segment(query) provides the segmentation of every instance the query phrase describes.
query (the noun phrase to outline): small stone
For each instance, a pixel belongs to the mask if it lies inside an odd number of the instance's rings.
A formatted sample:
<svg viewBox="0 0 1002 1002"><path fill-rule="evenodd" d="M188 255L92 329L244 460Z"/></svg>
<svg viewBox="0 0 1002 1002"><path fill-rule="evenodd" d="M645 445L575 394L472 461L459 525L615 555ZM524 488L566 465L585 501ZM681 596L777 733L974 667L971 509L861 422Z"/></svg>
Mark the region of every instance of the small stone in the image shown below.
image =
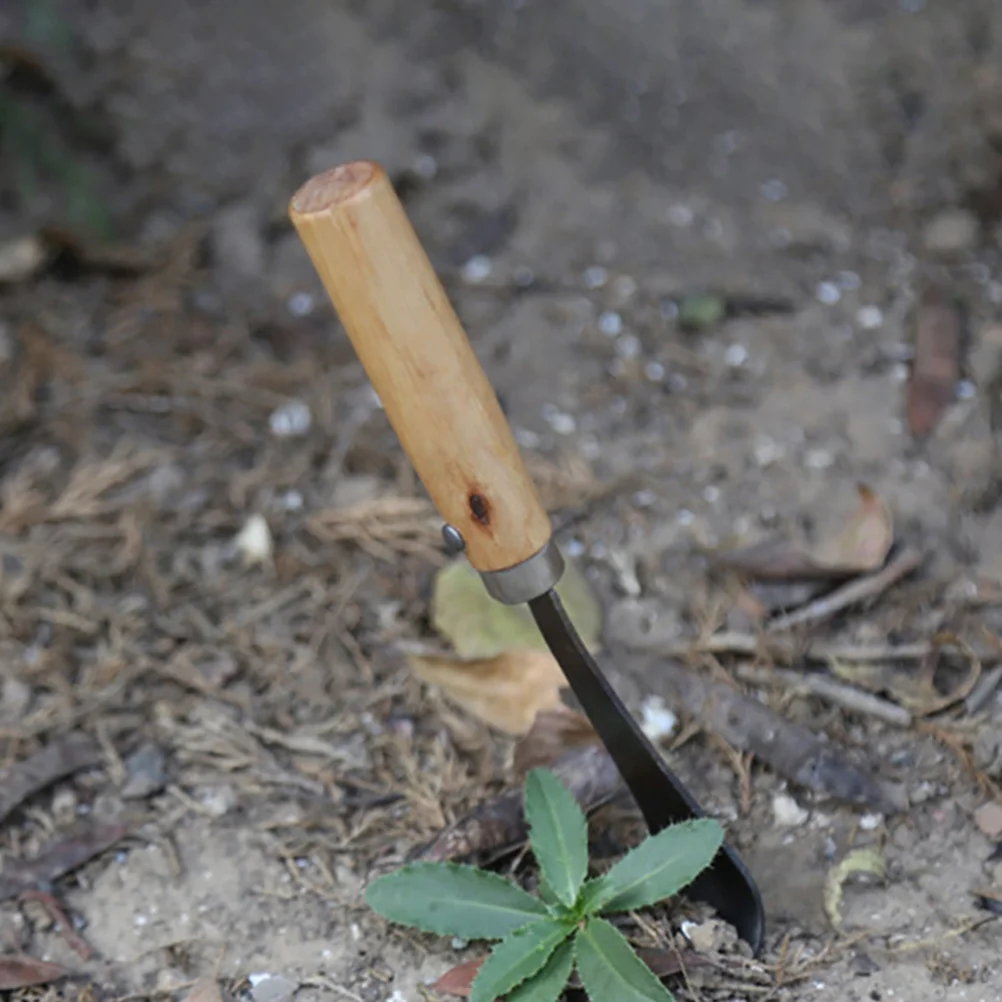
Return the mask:
<svg viewBox="0 0 1002 1002"><path fill-rule="evenodd" d="M623 325L621 315L612 311L605 311L598 317L598 327L601 332L607 336L612 337L618 336L622 331Z"/></svg>
<svg viewBox="0 0 1002 1002"><path fill-rule="evenodd" d="M876 813L870 813L862 816L859 821L859 828L864 831L872 831L879 827L882 823L884 819L882 814Z"/></svg>
<svg viewBox="0 0 1002 1002"><path fill-rule="evenodd" d="M269 562L273 552L273 541L268 523L261 514L251 515L234 540L236 547L246 565L252 566Z"/></svg>
<svg viewBox="0 0 1002 1002"><path fill-rule="evenodd" d="M275 409L270 416L269 421L270 431L277 437L284 438L302 436L308 432L312 423L312 416L310 408L305 402L296 400L285 404Z"/></svg>
<svg viewBox="0 0 1002 1002"><path fill-rule="evenodd" d="M1002 837L1002 804L993 801L984 804L974 812L974 821L980 831L987 837L994 840Z"/></svg>
<svg viewBox="0 0 1002 1002"><path fill-rule="evenodd" d="M58 825L68 825L76 820L78 803L77 797L74 791L68 787L63 787L54 794L51 807L53 817Z"/></svg>
<svg viewBox="0 0 1002 1002"><path fill-rule="evenodd" d="M606 283L608 279L608 273L606 269L600 266L591 266L585 270L582 277L584 285L589 289L598 289L603 287Z"/></svg>
<svg viewBox="0 0 1002 1002"><path fill-rule="evenodd" d="M249 974L248 979L251 985L250 994L254 1002L289 1002L299 987L299 983L281 975L263 974Z"/></svg>
<svg viewBox="0 0 1002 1002"><path fill-rule="evenodd" d="M677 715L668 708L660 696L649 696L641 703L641 728L650 741L657 743L673 735L677 729L679 722Z"/></svg>
<svg viewBox="0 0 1002 1002"><path fill-rule="evenodd" d="M470 284L479 284L486 280L491 274L493 270L493 264L490 258L485 255L475 255L468 260L463 266L462 271L462 276L465 281Z"/></svg>
<svg viewBox="0 0 1002 1002"><path fill-rule="evenodd" d="M964 209L948 209L933 217L924 228L922 238L926 250L936 255L949 256L959 254L972 249L978 240L979 230L978 221L974 214Z"/></svg>
<svg viewBox="0 0 1002 1002"><path fill-rule="evenodd" d="M779 793L774 796L772 803L775 823L778 828L792 828L801 826L808 820L809 812L800 806L789 794Z"/></svg>
<svg viewBox="0 0 1002 1002"><path fill-rule="evenodd" d="M0 717L8 721L16 721L27 709L32 699L32 689L29 685L12 675L6 674L0 682Z"/></svg>
<svg viewBox="0 0 1002 1002"><path fill-rule="evenodd" d="M142 799L161 791L167 782L165 753L155 744L147 742L127 757L125 763L127 778L121 790L122 799Z"/></svg>
<svg viewBox="0 0 1002 1002"><path fill-rule="evenodd" d="M815 294L818 301L824 305L835 305L842 299L842 291L836 283L828 281L822 281L816 288Z"/></svg>
<svg viewBox="0 0 1002 1002"><path fill-rule="evenodd" d="M869 330L879 328L883 322L883 312L879 307L870 305L860 308L857 314L857 320L861 328Z"/></svg>
<svg viewBox="0 0 1002 1002"><path fill-rule="evenodd" d="M719 952L727 937L727 932L722 921L718 919L711 919L705 922L699 923L688 921L681 924L681 932L696 952L706 954Z"/></svg>
<svg viewBox="0 0 1002 1002"><path fill-rule="evenodd" d="M0 245L0 284L14 284L26 281L38 273L46 262L48 255L44 242L35 234L15 238Z"/></svg>
<svg viewBox="0 0 1002 1002"><path fill-rule="evenodd" d="M735 343L728 346L724 353L724 360L727 365L734 368L744 365L748 358L748 351L746 347L739 343Z"/></svg>
<svg viewBox="0 0 1002 1002"><path fill-rule="evenodd" d="M231 786L225 785L204 790L199 799L204 808L214 817L224 817L237 803L237 794Z"/></svg>

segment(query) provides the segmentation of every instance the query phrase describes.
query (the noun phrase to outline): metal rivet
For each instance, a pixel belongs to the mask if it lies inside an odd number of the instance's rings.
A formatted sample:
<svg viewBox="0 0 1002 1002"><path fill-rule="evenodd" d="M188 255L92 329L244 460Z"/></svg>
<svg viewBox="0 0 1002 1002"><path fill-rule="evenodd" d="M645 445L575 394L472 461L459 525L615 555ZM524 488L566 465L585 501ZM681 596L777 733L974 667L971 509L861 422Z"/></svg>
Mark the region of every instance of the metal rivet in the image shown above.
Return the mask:
<svg viewBox="0 0 1002 1002"><path fill-rule="evenodd" d="M445 524L442 528L442 535L445 547L450 553L457 554L463 552L466 546L465 540L459 530L454 526L450 524Z"/></svg>

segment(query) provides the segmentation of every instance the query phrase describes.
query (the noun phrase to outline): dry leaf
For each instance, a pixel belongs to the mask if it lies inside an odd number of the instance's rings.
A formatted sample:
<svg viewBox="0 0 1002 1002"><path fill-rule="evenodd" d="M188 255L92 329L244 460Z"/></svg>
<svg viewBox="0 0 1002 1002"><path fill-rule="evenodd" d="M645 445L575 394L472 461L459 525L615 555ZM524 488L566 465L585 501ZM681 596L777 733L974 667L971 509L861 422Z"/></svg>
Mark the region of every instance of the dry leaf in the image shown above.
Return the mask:
<svg viewBox="0 0 1002 1002"><path fill-rule="evenodd" d="M195 981L186 997L184 1002L223 1002L222 994L217 981L214 977L202 976Z"/></svg>
<svg viewBox="0 0 1002 1002"><path fill-rule="evenodd" d="M599 743L599 739L589 720L576 711L562 704L556 708L539 711L528 732L515 746L513 760L513 770L520 783L532 768L550 768L570 751L587 744Z"/></svg>
<svg viewBox="0 0 1002 1002"><path fill-rule="evenodd" d="M504 651L490 658L468 659L446 654L408 654L408 661L416 676L424 682L440 687L451 701L489 725L510 735L522 735L529 731L538 712L561 707L560 690L568 684L556 660L550 653L525 648Z"/></svg>
<svg viewBox="0 0 1002 1002"><path fill-rule="evenodd" d="M70 971L57 964L44 961L22 954L0 956L0 991L10 991L27 987L51 983L68 975Z"/></svg>
<svg viewBox="0 0 1002 1002"><path fill-rule="evenodd" d="M468 998L471 991L472 984L485 958L478 958L458 965L443 974L432 986L434 991L453 995L463 998Z"/></svg>
<svg viewBox="0 0 1002 1002"><path fill-rule="evenodd" d="M907 420L910 431L917 438L925 438L934 430L947 406L955 399L956 388L960 375L960 359L963 337L963 320L958 308L940 288L930 287L925 290L915 318L915 356L907 393Z"/></svg>
<svg viewBox="0 0 1002 1002"><path fill-rule="evenodd" d="M852 851L836 866L831 869L825 879L823 898L824 909L835 931L842 931L842 914L841 909L844 885L850 877L856 874L866 874L883 880L886 875L886 860L878 848L870 847Z"/></svg>
<svg viewBox="0 0 1002 1002"><path fill-rule="evenodd" d="M787 540L768 540L726 553L718 554L716 560L719 565L761 580L802 580L845 577L876 570L884 564L894 540L893 516L887 503L864 483L857 486L860 502L856 512L839 535L812 550Z"/></svg>
<svg viewBox="0 0 1002 1002"><path fill-rule="evenodd" d="M490 596L479 574L464 557L441 567L435 578L431 614L433 627L448 639L459 656L473 658L489 658L509 649L524 648L549 651L527 607L502 604ZM565 572L556 589L571 619L589 650L594 653L598 650L601 631L601 608L587 580L574 563L568 560Z"/></svg>

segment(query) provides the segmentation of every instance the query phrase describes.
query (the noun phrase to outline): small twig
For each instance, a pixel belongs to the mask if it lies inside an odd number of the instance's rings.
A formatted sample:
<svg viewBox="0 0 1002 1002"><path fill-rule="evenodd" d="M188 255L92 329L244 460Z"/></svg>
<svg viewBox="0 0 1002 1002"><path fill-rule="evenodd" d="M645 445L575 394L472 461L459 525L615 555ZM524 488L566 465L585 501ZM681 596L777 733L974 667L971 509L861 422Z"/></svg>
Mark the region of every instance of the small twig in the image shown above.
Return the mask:
<svg viewBox="0 0 1002 1002"><path fill-rule="evenodd" d="M983 675L965 701L965 708L968 714L972 715L980 711L996 691L1002 681L1002 663Z"/></svg>
<svg viewBox="0 0 1002 1002"><path fill-rule="evenodd" d="M739 631L721 631L701 638L669 644L658 643L649 645L651 649L670 657L687 657L697 654L732 654L753 656L761 652L772 656L775 660L789 663L797 658L826 662L832 659L856 663L878 662L899 660L908 661L921 660L932 652L933 646L927 642L899 645L859 645L818 641L808 642L801 648L783 639L759 636ZM648 649L642 643L631 645L638 649Z"/></svg>
<svg viewBox="0 0 1002 1002"><path fill-rule="evenodd" d="M35 901L41 906L72 949L85 961L90 960L93 954L88 944L77 934L60 903L52 894L38 889L29 889L19 894L19 901Z"/></svg>
<svg viewBox="0 0 1002 1002"><path fill-rule="evenodd" d="M909 711L893 703L821 675L809 673L804 674L789 670L756 668L751 665L739 665L736 672L739 679L754 685L764 684L786 687L819 696L845 709L882 720L893 725L904 727L910 727L914 718Z"/></svg>
<svg viewBox="0 0 1002 1002"><path fill-rule="evenodd" d="M938 946L945 940L960 937L998 919L998 915L990 915L969 920L958 927L938 934L932 938L908 942L888 947L892 953L907 953Z"/></svg>
<svg viewBox="0 0 1002 1002"><path fill-rule="evenodd" d="M828 619L848 607L878 596L920 566L925 554L909 547L879 571L855 579L817 600L784 616L778 617L767 624L766 629L769 633L783 632L802 625L818 623Z"/></svg>

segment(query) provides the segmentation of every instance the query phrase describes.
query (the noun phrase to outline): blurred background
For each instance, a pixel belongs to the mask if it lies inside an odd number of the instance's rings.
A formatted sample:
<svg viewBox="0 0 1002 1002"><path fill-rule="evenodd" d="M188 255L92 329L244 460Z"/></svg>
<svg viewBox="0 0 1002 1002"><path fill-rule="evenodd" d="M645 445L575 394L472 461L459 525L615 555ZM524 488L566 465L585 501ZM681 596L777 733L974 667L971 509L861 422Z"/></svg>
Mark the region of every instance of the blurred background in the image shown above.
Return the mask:
<svg viewBox="0 0 1002 1002"><path fill-rule="evenodd" d="M378 159L390 174L497 390L569 552L601 600L617 683L634 702L659 688L647 649L740 614L706 574L705 552L783 531L822 539L845 521L863 481L893 509L896 530L928 554L920 580L851 630L858 641L929 637L1002 579L999 443L1002 409L1002 6L995 0L323 0L6 0L0 7L0 651L0 747L9 762L80 726L102 746L103 771L83 773L62 799L4 827L5 853L29 854L70 817L126 818L141 835L65 891L99 958L86 968L97 985L171 992L205 971L226 943L224 971L248 992L248 971L285 978L263 1002L342 996L323 977L367 999L411 1000L445 962L384 935L357 900L369 864L409 833L433 834L501 779L498 742L402 669L394 644L427 635L433 574L443 561L437 525L286 217L289 197L311 175L352 158ZM902 923L980 869L980 844L947 839L951 819L927 817L925 860L943 881L885 906ZM813 884L797 906L787 855L770 881L767 861L759 872L794 934L813 936L821 906ZM712 743L685 753L711 804L736 804L734 778ZM924 959L871 975L912 1000L936 997ZM55 931L27 915L7 943L71 962ZM803 879L816 880L826 834L804 835ZM824 720L855 749L873 744L865 725ZM963 782L964 770L933 756L937 783ZM976 629L994 627L994 599L983 600ZM992 952L960 956L983 972ZM832 978L857 978L851 956Z"/></svg>

